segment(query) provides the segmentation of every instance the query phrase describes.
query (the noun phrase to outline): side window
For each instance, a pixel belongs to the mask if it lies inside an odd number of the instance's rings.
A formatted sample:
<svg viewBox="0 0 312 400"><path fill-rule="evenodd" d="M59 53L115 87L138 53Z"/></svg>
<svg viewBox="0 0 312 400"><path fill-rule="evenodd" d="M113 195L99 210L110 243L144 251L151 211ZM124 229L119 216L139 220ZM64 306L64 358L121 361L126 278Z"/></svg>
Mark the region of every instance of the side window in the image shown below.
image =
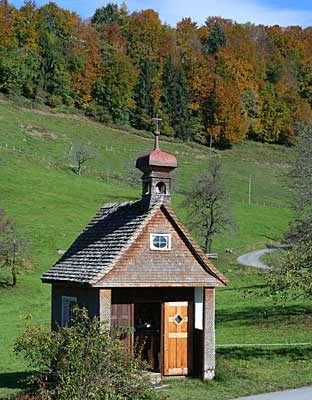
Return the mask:
<svg viewBox="0 0 312 400"><path fill-rule="evenodd" d="M62 296L62 307L61 322L61 326L63 327L66 325L68 325L71 319L72 315L72 311L73 307L77 304L77 298L75 297Z"/></svg>

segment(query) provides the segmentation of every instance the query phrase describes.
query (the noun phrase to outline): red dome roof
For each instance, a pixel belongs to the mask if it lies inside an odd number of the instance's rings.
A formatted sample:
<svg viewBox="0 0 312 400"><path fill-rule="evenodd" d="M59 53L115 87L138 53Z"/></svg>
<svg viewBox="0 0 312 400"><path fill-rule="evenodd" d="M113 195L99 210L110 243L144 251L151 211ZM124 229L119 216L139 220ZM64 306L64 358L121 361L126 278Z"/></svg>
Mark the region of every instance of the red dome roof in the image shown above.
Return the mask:
<svg viewBox="0 0 312 400"><path fill-rule="evenodd" d="M163 167L173 169L177 167L177 160L175 156L170 153L163 151L158 148L138 158L136 162L136 167L142 170L149 169L148 167Z"/></svg>
<svg viewBox="0 0 312 400"><path fill-rule="evenodd" d="M177 160L175 156L170 153L160 150L158 142L159 131L155 131L155 143L154 150L140 157L136 161L136 167L145 172L152 169L152 167L160 167L169 169L173 169L177 167Z"/></svg>

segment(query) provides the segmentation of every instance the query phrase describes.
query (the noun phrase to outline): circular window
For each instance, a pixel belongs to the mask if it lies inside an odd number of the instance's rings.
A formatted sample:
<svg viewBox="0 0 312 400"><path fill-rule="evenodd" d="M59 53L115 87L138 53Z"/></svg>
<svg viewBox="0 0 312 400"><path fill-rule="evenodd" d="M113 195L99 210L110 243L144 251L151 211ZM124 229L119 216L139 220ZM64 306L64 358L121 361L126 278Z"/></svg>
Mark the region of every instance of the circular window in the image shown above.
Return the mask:
<svg viewBox="0 0 312 400"><path fill-rule="evenodd" d="M162 236L158 235L160 236L154 236L153 241L153 246L156 248L163 249L168 248L168 237L166 236Z"/></svg>

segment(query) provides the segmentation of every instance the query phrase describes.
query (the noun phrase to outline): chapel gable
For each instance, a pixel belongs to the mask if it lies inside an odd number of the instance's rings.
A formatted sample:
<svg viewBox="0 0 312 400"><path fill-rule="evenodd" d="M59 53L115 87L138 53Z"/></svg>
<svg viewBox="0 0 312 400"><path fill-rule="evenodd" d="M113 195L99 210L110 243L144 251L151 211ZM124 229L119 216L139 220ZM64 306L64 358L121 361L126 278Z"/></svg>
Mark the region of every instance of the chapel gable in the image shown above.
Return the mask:
<svg viewBox="0 0 312 400"><path fill-rule="evenodd" d="M195 249L189 241L179 229L179 222L174 220L175 224L168 219L168 212L165 205L158 208L155 213L142 230L122 257L117 261L112 270L96 283L95 286L123 286L132 287L159 286L201 286L205 285L220 286L224 285L221 274L217 275L213 269L214 267L209 268L209 259L202 260L198 254L199 249Z"/></svg>

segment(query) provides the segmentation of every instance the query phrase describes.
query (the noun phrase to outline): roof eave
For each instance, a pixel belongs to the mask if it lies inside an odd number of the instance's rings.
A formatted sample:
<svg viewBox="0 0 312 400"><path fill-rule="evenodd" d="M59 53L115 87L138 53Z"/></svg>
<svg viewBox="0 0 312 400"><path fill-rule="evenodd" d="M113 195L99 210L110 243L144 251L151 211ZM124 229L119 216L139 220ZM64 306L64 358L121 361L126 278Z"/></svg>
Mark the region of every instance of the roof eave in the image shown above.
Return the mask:
<svg viewBox="0 0 312 400"><path fill-rule="evenodd" d="M139 288L144 287L144 288L157 287L212 287L210 288L219 287L224 287L225 285L218 280L210 282L171 282L144 282L140 283L136 282L111 282L107 281L102 283L101 281L91 285L92 287L97 288L122 288L135 287Z"/></svg>
<svg viewBox="0 0 312 400"><path fill-rule="evenodd" d="M91 287L91 286L90 282L80 282L77 280L60 279L50 278L41 278L42 283L53 284L63 285L70 286L68 285L77 286L84 286Z"/></svg>

